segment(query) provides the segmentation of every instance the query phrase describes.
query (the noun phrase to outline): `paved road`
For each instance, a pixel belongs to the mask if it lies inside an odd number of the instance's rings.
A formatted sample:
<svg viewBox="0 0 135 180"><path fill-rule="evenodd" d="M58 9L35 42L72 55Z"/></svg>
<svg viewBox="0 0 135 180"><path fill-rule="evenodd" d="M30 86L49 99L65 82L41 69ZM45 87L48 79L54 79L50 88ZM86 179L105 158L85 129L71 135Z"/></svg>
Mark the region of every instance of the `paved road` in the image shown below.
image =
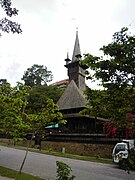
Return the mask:
<svg viewBox="0 0 135 180"><path fill-rule="evenodd" d="M70 159L66 158L58 157L36 153L29 152L28 155L26 162L23 169L24 172L42 177L48 180L55 180L56 174L56 161L62 161L71 166L73 173L76 177L76 180L125 180L129 179L130 180L134 180L135 178L135 172L130 172L132 173L128 174L124 171L117 168L116 166L112 165L105 164L92 162L77 160ZM13 169L18 170L23 159L25 153L26 152L22 150L18 150L11 148L0 146L1 151L0 152L0 165L3 166Z"/></svg>

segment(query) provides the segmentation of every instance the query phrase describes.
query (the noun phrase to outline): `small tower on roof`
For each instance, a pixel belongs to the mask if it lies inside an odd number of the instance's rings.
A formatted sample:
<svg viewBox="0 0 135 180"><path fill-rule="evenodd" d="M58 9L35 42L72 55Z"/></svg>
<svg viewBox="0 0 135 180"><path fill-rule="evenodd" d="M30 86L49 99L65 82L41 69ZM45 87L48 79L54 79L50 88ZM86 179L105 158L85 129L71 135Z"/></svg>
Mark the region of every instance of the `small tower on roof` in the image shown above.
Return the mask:
<svg viewBox="0 0 135 180"><path fill-rule="evenodd" d="M80 63L82 55L81 54L79 40L78 34L78 30L77 29L76 34L75 43L73 51L72 60L69 59L69 57L64 61L66 61L66 65L65 66L68 70L69 81L70 83L73 79L74 80L78 88L82 91L84 91L85 87L85 71L87 67L85 66L81 66Z"/></svg>
<svg viewBox="0 0 135 180"><path fill-rule="evenodd" d="M67 58L65 59L66 63L66 66L71 60L69 58L69 53L67 51Z"/></svg>

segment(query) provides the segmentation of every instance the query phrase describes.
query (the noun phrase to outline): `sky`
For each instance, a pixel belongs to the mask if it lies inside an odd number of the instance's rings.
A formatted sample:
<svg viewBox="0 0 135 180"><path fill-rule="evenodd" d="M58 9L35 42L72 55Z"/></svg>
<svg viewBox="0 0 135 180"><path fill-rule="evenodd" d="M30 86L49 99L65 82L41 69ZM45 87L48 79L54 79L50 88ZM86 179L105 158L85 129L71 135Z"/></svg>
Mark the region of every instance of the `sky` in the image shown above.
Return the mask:
<svg viewBox="0 0 135 180"><path fill-rule="evenodd" d="M12 6L17 8L19 12L18 16L12 18L12 20L18 22L23 30L22 34L3 34L0 40L0 79L6 79L13 86L15 86L17 81L21 82L24 72L34 64L43 65L47 67L47 70L51 71L53 75L53 80L51 83L68 78L67 73L67 69L64 67L65 63L64 59L66 58L67 50L69 53L69 58L72 58L73 49L75 41L76 27L78 30L80 45L82 55L86 53L89 53L96 56L101 56L102 54L99 50L102 46L112 42L112 35L116 32L120 31L122 27L128 27L130 32L135 33L135 0L12 0ZM98 82L92 83L87 79L86 84L93 89L98 89ZM1 8L0 18L6 16Z"/></svg>

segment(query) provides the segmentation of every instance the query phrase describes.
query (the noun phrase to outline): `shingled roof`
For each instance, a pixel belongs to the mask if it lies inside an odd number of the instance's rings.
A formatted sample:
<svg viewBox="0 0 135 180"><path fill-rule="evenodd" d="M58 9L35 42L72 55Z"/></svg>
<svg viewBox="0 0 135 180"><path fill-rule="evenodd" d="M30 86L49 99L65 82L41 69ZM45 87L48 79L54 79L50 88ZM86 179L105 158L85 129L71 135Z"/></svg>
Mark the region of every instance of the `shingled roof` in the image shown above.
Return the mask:
<svg viewBox="0 0 135 180"><path fill-rule="evenodd" d="M60 110L70 109L75 108L86 107L86 100L83 94L79 89L74 81L75 80L72 80L65 90L63 94L60 98L57 103L59 107Z"/></svg>

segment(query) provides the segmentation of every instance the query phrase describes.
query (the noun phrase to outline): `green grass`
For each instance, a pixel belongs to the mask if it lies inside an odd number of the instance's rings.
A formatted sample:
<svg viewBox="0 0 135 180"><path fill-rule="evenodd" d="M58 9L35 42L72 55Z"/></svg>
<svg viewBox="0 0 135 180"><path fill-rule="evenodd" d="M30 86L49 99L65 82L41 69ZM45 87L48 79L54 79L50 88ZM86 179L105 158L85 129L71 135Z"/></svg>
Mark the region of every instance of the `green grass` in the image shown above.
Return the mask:
<svg viewBox="0 0 135 180"><path fill-rule="evenodd" d="M17 171L13 170L0 166L0 176L3 176L15 179L16 180L44 180L42 178L34 176L24 173L19 174Z"/></svg>
<svg viewBox="0 0 135 180"><path fill-rule="evenodd" d="M100 158L102 157L96 156L83 156L79 155L69 154L65 153L65 154L57 152L47 152L46 150L45 154L53 155L56 156L68 158L82 160L88 161L92 161L102 163L112 163L112 160L110 159Z"/></svg>

